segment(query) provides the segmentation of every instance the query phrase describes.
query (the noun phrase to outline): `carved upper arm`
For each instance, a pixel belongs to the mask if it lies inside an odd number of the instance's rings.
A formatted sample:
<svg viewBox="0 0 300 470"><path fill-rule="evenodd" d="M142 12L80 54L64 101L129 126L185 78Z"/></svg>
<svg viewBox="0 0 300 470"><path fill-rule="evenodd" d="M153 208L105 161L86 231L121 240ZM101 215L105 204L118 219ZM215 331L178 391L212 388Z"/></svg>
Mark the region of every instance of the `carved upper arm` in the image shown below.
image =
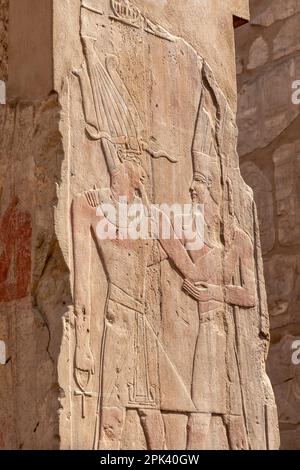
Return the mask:
<svg viewBox="0 0 300 470"><path fill-rule="evenodd" d="M91 224L93 220L93 212L95 212L94 208L91 208L88 203L85 195L83 194L79 194L74 197L72 204L72 207L73 225L77 223L78 220L89 220Z"/></svg>

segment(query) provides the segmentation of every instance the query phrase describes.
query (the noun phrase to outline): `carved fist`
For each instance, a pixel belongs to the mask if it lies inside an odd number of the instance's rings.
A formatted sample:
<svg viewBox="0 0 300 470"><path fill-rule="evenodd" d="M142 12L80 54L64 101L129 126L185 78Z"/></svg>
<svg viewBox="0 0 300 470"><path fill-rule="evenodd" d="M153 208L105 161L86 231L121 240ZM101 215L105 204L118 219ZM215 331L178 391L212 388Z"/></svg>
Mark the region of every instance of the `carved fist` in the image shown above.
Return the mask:
<svg viewBox="0 0 300 470"><path fill-rule="evenodd" d="M197 283L197 285L186 279L183 284L183 290L187 293L193 298L198 301L206 302L210 300L209 297L209 292L207 284L203 283Z"/></svg>
<svg viewBox="0 0 300 470"><path fill-rule="evenodd" d="M202 282L197 282L193 283L189 280L185 280L183 284L183 290L189 294L193 298L198 301L205 302L213 300L218 301L223 301L223 290L221 286L212 285Z"/></svg>
<svg viewBox="0 0 300 470"><path fill-rule="evenodd" d="M92 376L95 372L95 363L93 354L91 350L90 346L86 346L83 348L79 346L76 347L75 356L75 365L76 369L80 370L80 371L88 373Z"/></svg>

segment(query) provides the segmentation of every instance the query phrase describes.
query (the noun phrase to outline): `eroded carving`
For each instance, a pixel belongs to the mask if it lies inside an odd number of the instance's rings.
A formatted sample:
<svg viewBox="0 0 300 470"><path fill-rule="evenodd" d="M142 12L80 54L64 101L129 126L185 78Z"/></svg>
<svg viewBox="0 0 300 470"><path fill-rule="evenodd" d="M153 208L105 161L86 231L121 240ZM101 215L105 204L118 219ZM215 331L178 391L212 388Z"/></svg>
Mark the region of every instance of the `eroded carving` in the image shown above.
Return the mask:
<svg viewBox="0 0 300 470"><path fill-rule="evenodd" d="M88 136L95 141L100 141L111 179L111 187L106 189L92 189L77 197L73 203L73 224L74 246L76 338L75 375L81 391L82 400L88 395L87 388L94 373L94 360L90 345L90 329L89 290L86 282L89 276L91 232L96 241L109 284L104 316L105 320L100 368L101 384L99 400L99 436L94 439L98 448L119 448L127 410L132 408L138 411L149 448L158 449L164 447L164 429L160 408L171 409L195 410L189 393L145 314L145 282L147 266L154 261L152 255L155 242L150 236L137 240L98 240L97 235L97 224L106 218L105 213L96 210L102 204L111 204L120 212L121 198L126 198L126 204L143 204L148 207L149 201L145 186L146 175L142 166L143 154L147 152L155 158L166 157L170 162L174 161L166 152L153 150L143 139L143 129L141 120L126 87L118 76L114 82L109 72L111 63L107 63L106 69L102 66L89 39L83 38L88 68L88 81L81 80ZM159 240L163 248L173 259L178 269L186 276L189 265L192 271L192 262L178 239L168 240ZM166 374L171 381L174 394L173 403L166 391L162 394L159 374ZM116 226L117 231L125 227ZM157 359L161 366L157 370Z"/></svg>
<svg viewBox="0 0 300 470"><path fill-rule="evenodd" d="M117 238L103 240L96 235L99 222L111 226L118 235L128 228L128 222L114 221L103 208L107 204L113 206L118 214L122 211L122 204L136 204L148 208L153 201L153 174L146 170L145 157L166 158L169 163L176 164L179 158L168 153L155 138L150 137L134 99L118 71L119 65L116 55L100 53L96 39L81 34L86 62L80 71L74 72L80 79L87 136L99 149L99 157L105 159L110 181L109 187L95 187L78 194L73 201L72 216L74 251L74 284L76 339L75 362L76 396L82 400L82 418L86 417L85 400L98 393L97 425L94 440L96 449L122 449L129 418L141 427L146 445L150 449L163 449L178 442L190 449L207 449L212 443L212 433L218 433L224 447L232 449L249 449L267 442L266 421L273 408L265 404L264 400L272 404L272 391L258 384L260 399L251 407L249 396L249 373L246 366L249 337L255 334L258 341L261 326L259 317L264 315L257 287L261 280L258 264L259 248L255 219L246 227L235 199L240 196L237 184L240 180L236 147L237 131L233 114L208 65L198 56L201 79L201 94L192 143L193 181L190 189L193 206L190 226L184 226L182 240L174 236L175 229L169 220L171 237L166 241L158 229L156 241L147 233L140 239ZM147 312L147 271L157 266L156 275L162 276L159 268L167 258L174 273L182 278L182 291L175 295L188 295L197 308L198 327L189 385L183 378L167 348L159 325L153 323ZM91 260L91 246L95 242L108 284L104 315L104 328L100 358L94 358L91 342L91 316L89 279ZM146 31L163 39L168 39L168 33L145 18L130 1L112 1L113 19ZM191 249L188 234L196 224L196 208L199 203L204 205L205 237L204 246L196 250ZM263 359L250 358L252 374L258 366L264 378ZM175 422L185 423L176 440L168 426ZM99 372L100 384L93 380L95 372ZM255 440L255 433L258 427L261 433ZM257 330L252 326L257 321ZM149 211L142 216L149 217Z"/></svg>
<svg viewBox="0 0 300 470"><path fill-rule="evenodd" d="M24 298L28 293L28 288L31 276L31 236L32 232L31 223L31 217L29 213L22 211L18 208L19 202L18 197L14 197L8 207L3 214L0 223L0 240L1 244L0 253L0 302L7 302Z"/></svg>
<svg viewBox="0 0 300 470"><path fill-rule="evenodd" d="M277 212L280 244L284 246L292 246L298 243L300 231L299 219L297 215L299 212L299 188L300 160L299 156L300 142L297 141L293 143L283 145L274 152L273 159L275 170L275 184L276 206Z"/></svg>
<svg viewBox="0 0 300 470"><path fill-rule="evenodd" d="M137 28L140 28L142 23L142 17L141 13L136 6L135 6L128 0L111 0L111 6L113 13L110 17L116 20L123 22Z"/></svg>
<svg viewBox="0 0 300 470"><path fill-rule="evenodd" d="M171 42L175 42L175 38L165 29L161 26L154 23L149 19L143 15L139 9L129 0L111 0L111 6L113 13L110 18L123 23L131 26L138 29L143 29L145 32L166 40Z"/></svg>
<svg viewBox="0 0 300 470"><path fill-rule="evenodd" d="M101 10L92 6L93 5L89 5L83 0L82 0L81 6L85 9L97 14L102 15L104 14L103 10Z"/></svg>
<svg viewBox="0 0 300 470"><path fill-rule="evenodd" d="M144 150L155 158L165 158L174 163L178 160L164 150L157 148L155 144L151 139L146 137L143 124L132 98L117 72L118 60L116 56L107 56L104 68L98 57L94 47L95 40L88 37L82 37L83 45L86 54L88 70L84 69L73 73L79 75L81 84L87 125L86 130L91 140L100 140L106 153L107 151L107 164L110 172L121 162L127 158L132 159L138 159Z"/></svg>
<svg viewBox="0 0 300 470"><path fill-rule="evenodd" d="M271 251L275 242L274 210L273 196L271 183L264 174L253 162L249 161L241 164L241 172L247 184L253 189L259 217L260 227L260 231L263 253L265 254Z"/></svg>
<svg viewBox="0 0 300 470"><path fill-rule="evenodd" d="M192 397L198 412L190 415L188 427L188 448L193 449L206 449L212 415L217 414L222 416L231 449L247 449L248 445L243 403L238 336L239 307L248 308L254 307L256 302L253 250L252 242L246 234L238 228L234 208L233 193L230 178L223 186L221 177L224 173L214 137L220 127L218 122L213 120L209 112L210 90L204 86L201 99L192 152L194 171L194 179L191 189L193 201L204 204L205 224L206 233L205 246L201 251L189 253L199 270L200 282L192 283L188 280L184 280L183 289L198 301L199 319L199 330L195 353L192 386ZM208 69L204 66L203 73L206 75ZM224 210L220 212L223 200ZM209 83L209 81L206 76L204 82ZM223 385L227 382L227 391Z"/></svg>

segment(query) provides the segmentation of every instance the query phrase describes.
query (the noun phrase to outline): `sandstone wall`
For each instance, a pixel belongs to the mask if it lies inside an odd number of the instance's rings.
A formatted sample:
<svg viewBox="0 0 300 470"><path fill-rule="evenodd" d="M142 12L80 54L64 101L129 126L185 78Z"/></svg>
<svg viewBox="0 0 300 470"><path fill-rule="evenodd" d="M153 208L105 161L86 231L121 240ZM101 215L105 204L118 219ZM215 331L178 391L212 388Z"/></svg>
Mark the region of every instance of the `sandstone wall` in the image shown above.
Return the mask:
<svg viewBox="0 0 300 470"><path fill-rule="evenodd" d="M56 363L61 345L62 329L62 310L68 302L68 290L65 281L65 268L55 235L54 216L57 194L55 183L60 181L61 165L63 156L61 138L59 131L60 108L57 94L51 91L51 85L38 94L25 95L18 89L13 97L11 92L6 105L0 105L0 338L5 346L5 363L0 366L0 449L52 449L60 447L59 422L59 389ZM46 51L46 35L37 27L42 25L39 9L42 3L29 0L16 1L10 0L10 8L14 9L9 21L12 33L10 43L10 68L13 72L8 78L8 1L0 0L0 79L11 85L17 81L20 85L25 82L32 90L39 90L44 68L37 73L36 59L41 49L39 42L31 40L32 35L38 34L44 45L44 65L47 55L51 58L50 50ZM48 315L51 303L57 321L55 330L51 327ZM21 70L20 55L28 70ZM29 76L33 71L36 82L32 84ZM60 292L57 298L52 295L57 288ZM45 21L53 19L44 15ZM25 12L30 19L27 23Z"/></svg>
<svg viewBox="0 0 300 470"><path fill-rule="evenodd" d="M292 104L293 82L300 79L300 36L299 32L300 4L299 0L251 0L251 23L236 30L239 101L238 118L239 130L239 150L241 169L245 180L253 189L258 208L272 335L272 342L268 363L270 376L274 387L279 413L282 444L283 449L300 448L300 366L292 363L293 345L295 340L300 338L300 176L300 141L299 128L300 124L299 105Z"/></svg>
<svg viewBox="0 0 300 470"><path fill-rule="evenodd" d="M39 102L30 103L10 101L6 106L0 106L0 209L0 339L6 344L6 364L0 366L0 449L53 449L59 447L59 389L56 363L60 350L63 326L62 315L69 300L66 279L66 271L56 239L54 227L54 208L57 203L57 196L54 180L59 181L62 155L61 142L58 126L60 109L55 93Z"/></svg>

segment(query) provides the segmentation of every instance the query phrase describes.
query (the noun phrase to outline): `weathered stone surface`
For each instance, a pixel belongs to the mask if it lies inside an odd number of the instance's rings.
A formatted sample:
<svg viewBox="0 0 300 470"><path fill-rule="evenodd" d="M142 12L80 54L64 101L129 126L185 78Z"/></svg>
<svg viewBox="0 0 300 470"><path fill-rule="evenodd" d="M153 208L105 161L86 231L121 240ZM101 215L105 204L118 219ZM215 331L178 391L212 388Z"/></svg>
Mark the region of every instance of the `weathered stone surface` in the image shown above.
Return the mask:
<svg viewBox="0 0 300 470"><path fill-rule="evenodd" d="M244 65L238 77L239 101L238 123L240 130L239 152L242 160L241 167L242 173L247 183L252 187L258 208L270 317L272 344L270 350L268 370L274 387L279 413L282 449L298 449L300 424L299 365L293 365L291 344L299 337L300 332L299 323L300 281L299 272L300 236L299 133L299 107L292 102L293 82L300 79L299 30L300 1L264 0L252 0L250 4L252 16L251 24L237 30L237 63ZM269 55L267 62L263 48L254 48L258 41L268 45Z"/></svg>
<svg viewBox="0 0 300 470"><path fill-rule="evenodd" d="M289 246L298 244L300 237L300 188L299 184L300 172L300 141L282 145L274 152L273 157L274 166L275 170L274 174L275 180L277 213L278 221L278 236L280 244Z"/></svg>
<svg viewBox="0 0 300 470"><path fill-rule="evenodd" d="M279 411L279 418L282 429L282 446L287 449L291 449L298 450L300 447L298 438L299 434L300 414L299 408L300 392L300 372L299 363L294 365L291 361L291 356L294 350L293 346L297 341L300 345L300 336L296 337L287 333L279 342L271 346L270 357L268 367L270 375L273 385L277 404Z"/></svg>
<svg viewBox="0 0 300 470"><path fill-rule="evenodd" d="M269 339L269 325L257 215L252 193L241 178L238 162L234 80L232 16L247 15L247 1L187 1L71 0L47 2L37 10L45 28L45 42L26 70L28 51L22 42L20 50L13 35L10 59L14 73L8 84L8 105L0 109L5 131L1 142L1 240L0 276L1 336L8 346L10 361L0 368L0 394L5 405L2 418L9 433L0 440L2 448L123 449L273 449L279 448L277 414L273 392L265 368ZM131 211L135 203L146 226L142 234L130 237L134 216L114 220L111 209L122 217L124 208ZM29 26L27 0L21 30L16 17L9 21L19 40ZM180 224L168 214L166 205L188 204ZM36 88L34 76L44 53L48 54ZM203 241L194 230L200 218L203 226ZM38 33L30 26L29 44L34 44ZM114 236L104 238L98 233L102 225ZM166 223L171 235L165 237L160 222ZM27 80L16 74L18 60ZM53 44L49 43L49 25L53 24ZM159 204L165 204L158 213L148 211Z"/></svg>
<svg viewBox="0 0 300 470"><path fill-rule="evenodd" d="M238 149L241 156L251 153L256 149L266 147L292 124L299 113L298 106L292 106L292 84L296 80L300 65L300 57L285 60L283 63L275 63L271 68L268 64L264 67L254 76L240 76L239 99L238 107L240 136Z"/></svg>
<svg viewBox="0 0 300 470"><path fill-rule="evenodd" d="M0 80L7 80L7 58L8 36L8 5L9 0L0 0Z"/></svg>
<svg viewBox="0 0 300 470"><path fill-rule="evenodd" d="M0 138L0 193L1 197L0 238L0 335L7 348L6 365L0 367L0 430L0 443L2 449L19 448L39 448L44 449L57 447L59 431L57 416L59 407L58 394L59 389L56 366L62 335L62 314L69 300L63 286L66 272L55 235L54 222L54 207L57 203L57 195L53 181L61 172L62 145L58 129L59 109L56 94L38 104L12 103L0 107L0 126L3 131Z"/></svg>
<svg viewBox="0 0 300 470"><path fill-rule="evenodd" d="M297 14L286 20L282 25L275 37L273 41L273 56L275 60L288 55L296 52L300 50L300 34L298 26L300 18L300 14ZM298 10L300 12L300 6Z"/></svg>
<svg viewBox="0 0 300 470"><path fill-rule="evenodd" d="M281 327L289 323L289 317L287 316L290 312L290 308L296 279L296 260L293 256L279 255L274 255L265 261L265 268L268 296L268 303L271 320L271 325L274 327Z"/></svg>
<svg viewBox="0 0 300 470"><path fill-rule="evenodd" d="M259 220L260 222L260 232L263 254L268 253L273 247L275 243L274 207L272 188L272 184L266 175L258 168L254 162L250 161L241 162L241 170L246 183L253 189L257 206Z"/></svg>
<svg viewBox="0 0 300 470"><path fill-rule="evenodd" d="M268 44L263 37L259 36L261 37L256 38L251 47L249 51L249 56L248 69L251 70L263 65L267 62L269 55L269 51Z"/></svg>
<svg viewBox="0 0 300 470"><path fill-rule="evenodd" d="M298 0L285 0L284 5L282 0L272 0L272 3L259 0L251 0L250 4L252 9L251 13L252 15L251 20L251 24L261 26L268 27L277 21L283 20L290 17L294 15L300 11L300 6Z"/></svg>

